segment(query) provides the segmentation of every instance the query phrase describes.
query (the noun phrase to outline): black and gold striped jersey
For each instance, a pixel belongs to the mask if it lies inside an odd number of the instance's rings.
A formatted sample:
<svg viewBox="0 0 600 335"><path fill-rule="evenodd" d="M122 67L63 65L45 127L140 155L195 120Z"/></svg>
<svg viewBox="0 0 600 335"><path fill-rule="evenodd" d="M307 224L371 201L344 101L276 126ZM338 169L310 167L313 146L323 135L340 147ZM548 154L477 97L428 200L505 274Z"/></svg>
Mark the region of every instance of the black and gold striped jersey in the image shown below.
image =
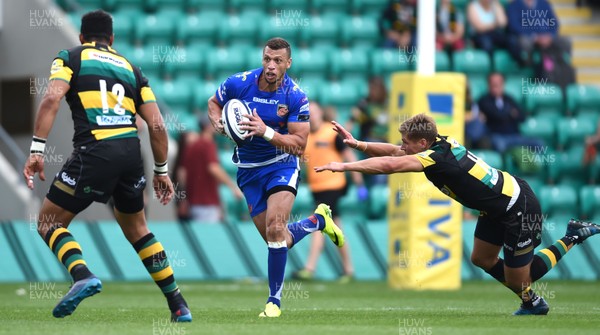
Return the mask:
<svg viewBox="0 0 600 335"><path fill-rule="evenodd" d="M501 215L510 209L519 197L520 188L515 178L508 173L490 166L480 158L476 156L452 138L442 137L432 145L430 149L414 155L423 165L426 177L439 189L445 194L467 207L485 212L491 216Z"/></svg>
<svg viewBox="0 0 600 335"><path fill-rule="evenodd" d="M63 80L71 86L65 96L72 112L75 130L73 141L76 146L96 141L117 139L137 136L137 130L135 120L139 106L143 104L157 101L146 79L139 68L135 66L109 46L95 42L91 42L66 50L61 50L52 63L50 80Z"/></svg>

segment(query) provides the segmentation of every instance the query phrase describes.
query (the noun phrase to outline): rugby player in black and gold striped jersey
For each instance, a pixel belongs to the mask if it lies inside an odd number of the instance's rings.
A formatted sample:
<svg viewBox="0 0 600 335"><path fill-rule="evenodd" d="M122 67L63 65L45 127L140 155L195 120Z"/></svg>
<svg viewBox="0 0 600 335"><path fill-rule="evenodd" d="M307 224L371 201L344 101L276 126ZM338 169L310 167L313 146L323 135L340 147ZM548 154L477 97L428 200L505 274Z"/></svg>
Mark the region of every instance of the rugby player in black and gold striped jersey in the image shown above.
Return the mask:
<svg viewBox="0 0 600 335"><path fill-rule="evenodd" d="M600 233L600 225L571 219L568 224L565 236L552 245L534 254L534 249L541 243L542 219L541 209L535 194L524 180L491 167L453 139L439 135L433 118L424 114L419 114L403 122L399 129L402 136L402 145L357 141L338 123L332 122L335 128L349 146L360 150L373 157L361 161L345 163L333 162L314 169L319 172L327 170L336 172L351 171L373 174L387 174L403 172L424 172L427 178L445 194L467 207L481 211L475 233L474 246L471 258L472 262L517 294L522 300L521 306L514 315L546 315L549 310L547 303L531 289L531 283L539 279L551 269L574 244L579 244L590 236ZM504 259L498 256L503 247Z"/></svg>
<svg viewBox="0 0 600 335"><path fill-rule="evenodd" d="M87 267L80 246L67 228L74 217L95 201L106 203L112 195L117 220L125 236L133 246L151 276L166 297L173 321L192 321L192 316L174 278L172 269L162 246L148 229L144 213L143 191L146 185L135 119L139 116L148 124L151 145L155 162L153 185L157 197L164 206L173 198L173 186L168 176L167 160L168 142L163 120L148 82L139 69L110 47L113 41L112 18L108 13L99 10L84 14L81 23L80 46L60 51L52 64L49 84L38 110L30 155L25 165L23 173L29 187L33 189L35 173L44 181L44 155L45 143L53 125L61 101L64 96L70 107L75 128L73 154L54 179L40 210L38 224L38 232L72 276L74 284L53 310L54 317L63 317L71 314L82 300L101 291L102 283Z"/></svg>

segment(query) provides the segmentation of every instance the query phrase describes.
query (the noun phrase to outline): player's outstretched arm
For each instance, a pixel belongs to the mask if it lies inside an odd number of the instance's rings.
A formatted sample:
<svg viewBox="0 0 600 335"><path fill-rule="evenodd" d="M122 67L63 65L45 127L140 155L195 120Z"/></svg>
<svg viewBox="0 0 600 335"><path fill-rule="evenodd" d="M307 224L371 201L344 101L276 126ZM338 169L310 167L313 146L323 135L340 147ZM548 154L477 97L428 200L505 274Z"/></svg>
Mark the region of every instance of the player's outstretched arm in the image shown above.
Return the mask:
<svg viewBox="0 0 600 335"><path fill-rule="evenodd" d="M400 157L375 157L353 162L339 163L341 162L331 162L324 166L315 167L315 171L319 172L326 171L338 172L351 171L355 171L368 174L388 174L404 172L419 172L423 171L423 166L418 159L411 155L407 155Z"/></svg>
<svg viewBox="0 0 600 335"><path fill-rule="evenodd" d="M215 95L208 99L208 114L210 122L217 132L221 134L225 134L224 129L221 118L222 112L222 107L219 103Z"/></svg>
<svg viewBox="0 0 600 335"><path fill-rule="evenodd" d="M70 87L68 83L62 80L51 80L48 85L47 90L39 106L34 127L33 134L34 138L32 143L31 152L24 166L23 173L27 185L30 189L34 188L33 180L35 173L39 173L39 177L43 181L45 180L44 167L44 149L46 140L50 132L60 106L60 102Z"/></svg>
<svg viewBox="0 0 600 335"><path fill-rule="evenodd" d="M141 105L139 109L139 115L145 120L148 125L148 130L150 138L150 142L154 159L154 168L153 187L156 195L160 202L164 205L168 204L174 195L174 191L172 183L168 175L168 166L167 162L168 148L168 138L165 125L157 104L154 102L150 102Z"/></svg>
<svg viewBox="0 0 600 335"><path fill-rule="evenodd" d="M386 156L402 156L406 153L398 146L393 144L378 142L371 142L359 141L355 139L351 133L346 130L343 126L335 121L331 121L333 126L333 129L337 132L342 136L344 142L350 147L364 152L368 155L373 157Z"/></svg>

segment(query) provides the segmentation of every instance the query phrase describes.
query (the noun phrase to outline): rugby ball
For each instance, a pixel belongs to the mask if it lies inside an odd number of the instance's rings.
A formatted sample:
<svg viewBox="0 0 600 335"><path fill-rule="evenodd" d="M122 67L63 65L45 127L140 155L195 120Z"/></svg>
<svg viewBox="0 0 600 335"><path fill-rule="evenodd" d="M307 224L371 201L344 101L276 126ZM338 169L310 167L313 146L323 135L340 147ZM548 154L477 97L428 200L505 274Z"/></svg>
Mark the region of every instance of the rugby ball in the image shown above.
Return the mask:
<svg viewBox="0 0 600 335"><path fill-rule="evenodd" d="M242 101L237 99L230 99L224 106L222 110L222 123L224 127L225 134L239 146L243 145L244 143L252 140L252 138L246 138L249 131L240 129L240 122L246 119L243 115L251 115L251 112L247 105Z"/></svg>

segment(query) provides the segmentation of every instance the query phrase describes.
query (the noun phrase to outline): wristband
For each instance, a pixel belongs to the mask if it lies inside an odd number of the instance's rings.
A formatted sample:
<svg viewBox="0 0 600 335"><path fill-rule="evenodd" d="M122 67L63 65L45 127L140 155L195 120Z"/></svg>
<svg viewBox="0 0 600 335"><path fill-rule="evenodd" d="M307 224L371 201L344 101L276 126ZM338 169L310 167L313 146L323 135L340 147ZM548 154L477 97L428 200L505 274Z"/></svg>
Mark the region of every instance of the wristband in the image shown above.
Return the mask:
<svg viewBox="0 0 600 335"><path fill-rule="evenodd" d="M271 127L267 126L266 125L266 129L264 134L263 137L265 140L270 142L273 138L275 134L275 132Z"/></svg>
<svg viewBox="0 0 600 335"><path fill-rule="evenodd" d="M154 163L154 174L157 175L161 176L169 174L168 173L168 164L166 160L165 162L161 163Z"/></svg>
<svg viewBox="0 0 600 335"><path fill-rule="evenodd" d="M43 155L45 150L46 140L46 139L34 136L33 136L31 145L30 150L30 154L36 154Z"/></svg>

